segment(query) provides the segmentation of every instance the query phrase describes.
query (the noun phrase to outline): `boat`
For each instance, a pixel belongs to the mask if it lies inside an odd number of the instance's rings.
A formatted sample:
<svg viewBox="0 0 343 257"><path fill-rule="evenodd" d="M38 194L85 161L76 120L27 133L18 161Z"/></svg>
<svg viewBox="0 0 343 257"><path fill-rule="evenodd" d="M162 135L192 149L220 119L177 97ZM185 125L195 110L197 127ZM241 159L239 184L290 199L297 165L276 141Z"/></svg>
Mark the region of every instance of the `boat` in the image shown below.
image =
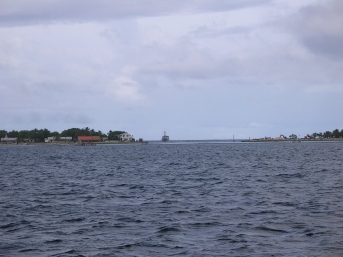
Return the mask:
<svg viewBox="0 0 343 257"><path fill-rule="evenodd" d="M169 136L167 136L165 131L164 130L164 135L162 137L162 141L165 142L169 141Z"/></svg>

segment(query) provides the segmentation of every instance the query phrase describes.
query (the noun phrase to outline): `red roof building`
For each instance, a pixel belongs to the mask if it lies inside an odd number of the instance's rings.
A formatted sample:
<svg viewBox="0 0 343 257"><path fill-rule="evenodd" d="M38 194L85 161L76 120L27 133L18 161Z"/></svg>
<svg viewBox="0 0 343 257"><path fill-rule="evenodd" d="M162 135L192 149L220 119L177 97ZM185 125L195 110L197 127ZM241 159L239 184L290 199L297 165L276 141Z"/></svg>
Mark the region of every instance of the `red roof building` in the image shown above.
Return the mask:
<svg viewBox="0 0 343 257"><path fill-rule="evenodd" d="M92 136L94 142L95 141L101 141L101 137L99 136Z"/></svg>
<svg viewBox="0 0 343 257"><path fill-rule="evenodd" d="M101 137L99 136L78 136L78 141L85 142L92 142L101 141Z"/></svg>
<svg viewBox="0 0 343 257"><path fill-rule="evenodd" d="M93 141L93 140L92 136L78 136L78 141L85 142L89 142Z"/></svg>

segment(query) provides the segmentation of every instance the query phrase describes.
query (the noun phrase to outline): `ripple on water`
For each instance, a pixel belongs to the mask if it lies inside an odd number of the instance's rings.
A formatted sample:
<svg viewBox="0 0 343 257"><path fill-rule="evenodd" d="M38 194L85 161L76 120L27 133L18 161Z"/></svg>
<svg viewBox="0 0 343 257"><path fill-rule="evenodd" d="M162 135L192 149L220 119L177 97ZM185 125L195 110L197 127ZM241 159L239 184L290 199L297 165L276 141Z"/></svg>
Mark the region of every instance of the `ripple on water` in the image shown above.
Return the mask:
<svg viewBox="0 0 343 257"><path fill-rule="evenodd" d="M343 256L343 246L341 242L343 230L343 204L341 198L343 194L343 149L339 143L285 144L236 144L209 142L198 143L133 145L97 147L0 147L0 237L0 255L7 256Z"/></svg>

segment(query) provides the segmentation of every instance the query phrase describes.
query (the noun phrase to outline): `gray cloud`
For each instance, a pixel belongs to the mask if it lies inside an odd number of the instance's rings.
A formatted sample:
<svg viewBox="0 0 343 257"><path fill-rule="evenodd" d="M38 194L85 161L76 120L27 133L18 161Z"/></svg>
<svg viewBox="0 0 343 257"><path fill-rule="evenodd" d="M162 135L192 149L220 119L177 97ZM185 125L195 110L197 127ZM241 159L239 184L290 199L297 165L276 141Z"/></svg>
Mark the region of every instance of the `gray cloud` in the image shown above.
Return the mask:
<svg viewBox="0 0 343 257"><path fill-rule="evenodd" d="M41 0L23 1L2 0L0 4L0 26L23 26L32 24L61 21L82 22L98 20L99 21L103 20L129 18L136 17L145 17L167 15L177 12L191 13L202 12L214 12L231 10L260 5L271 2L271 0L233 0L229 1L223 0L193 0L189 1L179 0L168 1L152 0L118 0L114 1L106 0L85 0L79 1L57 0L51 0L47 1Z"/></svg>
<svg viewBox="0 0 343 257"><path fill-rule="evenodd" d="M236 26L223 29L215 29L204 26L199 28L189 33L192 35L192 36L201 38L202 37L211 37L224 36L236 34L246 34L251 32L255 29L254 28L242 26Z"/></svg>
<svg viewBox="0 0 343 257"><path fill-rule="evenodd" d="M301 43L310 51L314 54L321 55L336 59L342 59L343 57L343 1L337 0L327 1L325 5L321 4L311 5L301 8L299 12L290 19L287 26L289 26L291 32L295 34Z"/></svg>

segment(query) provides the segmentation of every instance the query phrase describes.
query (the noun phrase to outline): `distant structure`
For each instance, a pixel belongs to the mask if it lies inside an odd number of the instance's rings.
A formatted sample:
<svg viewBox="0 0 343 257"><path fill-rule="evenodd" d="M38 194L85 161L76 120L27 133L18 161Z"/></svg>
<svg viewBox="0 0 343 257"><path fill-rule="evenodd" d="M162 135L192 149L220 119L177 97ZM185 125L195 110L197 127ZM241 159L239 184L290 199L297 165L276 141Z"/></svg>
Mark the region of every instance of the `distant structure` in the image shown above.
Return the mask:
<svg viewBox="0 0 343 257"><path fill-rule="evenodd" d="M44 139L45 143L52 143L58 141L70 142L72 141L72 137L48 137Z"/></svg>
<svg viewBox="0 0 343 257"><path fill-rule="evenodd" d="M281 134L279 137L276 137L273 139L278 141L281 140L286 140L287 138L283 135Z"/></svg>
<svg viewBox="0 0 343 257"><path fill-rule="evenodd" d="M71 141L74 139L71 137L60 137L60 141Z"/></svg>
<svg viewBox="0 0 343 257"><path fill-rule="evenodd" d="M169 136L167 136L165 131L164 130L164 135L162 137L162 141L165 142L169 141Z"/></svg>
<svg viewBox="0 0 343 257"><path fill-rule="evenodd" d="M18 143L18 138L9 138L7 135L6 133L5 138L1 138L1 142L4 143Z"/></svg>
<svg viewBox="0 0 343 257"><path fill-rule="evenodd" d="M99 142L101 141L101 137L99 136L78 136L78 141L81 142Z"/></svg>
<svg viewBox="0 0 343 257"><path fill-rule="evenodd" d="M119 140L124 142L126 141L128 142L135 141L135 138L134 140L133 135L129 134L126 132L119 135Z"/></svg>
<svg viewBox="0 0 343 257"><path fill-rule="evenodd" d="M48 137L46 138L45 139L45 143L51 143L55 141L56 139L56 137Z"/></svg>
<svg viewBox="0 0 343 257"><path fill-rule="evenodd" d="M313 136L312 136L308 134L305 136L304 135L304 139L313 139Z"/></svg>

